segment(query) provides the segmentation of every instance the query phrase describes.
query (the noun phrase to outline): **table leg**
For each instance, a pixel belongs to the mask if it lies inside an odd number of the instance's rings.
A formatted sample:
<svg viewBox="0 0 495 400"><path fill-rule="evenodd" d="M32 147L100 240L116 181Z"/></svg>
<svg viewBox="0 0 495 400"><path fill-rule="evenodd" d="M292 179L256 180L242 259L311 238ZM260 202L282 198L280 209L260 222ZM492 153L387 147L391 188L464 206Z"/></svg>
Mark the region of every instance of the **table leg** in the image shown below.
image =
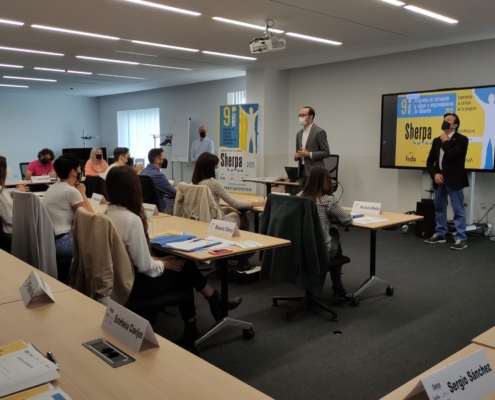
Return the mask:
<svg viewBox="0 0 495 400"><path fill-rule="evenodd" d="M254 212L254 227L255 233L259 233L259 214L258 212Z"/></svg>
<svg viewBox="0 0 495 400"><path fill-rule="evenodd" d="M267 198L268 196L271 192L271 183L266 183L266 194Z"/></svg>

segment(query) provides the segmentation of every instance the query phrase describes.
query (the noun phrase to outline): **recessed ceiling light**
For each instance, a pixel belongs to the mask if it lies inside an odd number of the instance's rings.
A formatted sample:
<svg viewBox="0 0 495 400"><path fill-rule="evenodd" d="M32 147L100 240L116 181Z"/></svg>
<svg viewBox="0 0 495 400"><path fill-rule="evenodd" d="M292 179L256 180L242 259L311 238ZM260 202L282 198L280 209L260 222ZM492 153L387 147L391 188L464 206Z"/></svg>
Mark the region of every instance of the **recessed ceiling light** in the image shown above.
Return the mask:
<svg viewBox="0 0 495 400"><path fill-rule="evenodd" d="M6 87L23 88L29 88L29 86L19 85L14 85L4 84L0 84L1 87Z"/></svg>
<svg viewBox="0 0 495 400"><path fill-rule="evenodd" d="M133 65L137 65L140 63L134 62L126 61L110 59L101 58L84 56L76 56L76 58L91 60L109 62L120 63Z"/></svg>
<svg viewBox="0 0 495 400"><path fill-rule="evenodd" d="M130 52L118 50L115 50L115 52L122 53L137 55L152 57L158 57L157 55L147 54L144 53Z"/></svg>
<svg viewBox="0 0 495 400"><path fill-rule="evenodd" d="M153 46L167 48L178 50L186 51L191 52L199 52L199 50L198 49L194 49L181 47L174 46L162 44L147 42L135 40L132 40L132 43L135 43L140 44Z"/></svg>
<svg viewBox="0 0 495 400"><path fill-rule="evenodd" d="M88 36L112 40L120 40L120 38L116 37L97 34L65 29L52 27L40 25L33 24L31 27L36 28L55 31L60 32Z"/></svg>
<svg viewBox="0 0 495 400"><path fill-rule="evenodd" d="M151 2L147 1L139 0L124 0L126 1L142 5L158 8L163 9L169 11L177 12L195 16L199 16L202 14L200 13L191 11L177 8Z"/></svg>
<svg viewBox="0 0 495 400"><path fill-rule="evenodd" d="M402 6L406 3L400 1L394 0L382 0L380 1L386 2L393 5L398 6Z"/></svg>
<svg viewBox="0 0 495 400"><path fill-rule="evenodd" d="M265 27L263 26L256 25L242 22L223 18L219 17L212 17L213 20L234 24L251 28L261 30L265 30ZM283 33L284 31L271 28L269 28L269 31L276 33Z"/></svg>
<svg viewBox="0 0 495 400"><path fill-rule="evenodd" d="M49 52L33 50L17 48L15 48L0 46L0 50L6 50L13 51L24 52L40 54L56 56L64 56L64 54L58 53Z"/></svg>
<svg viewBox="0 0 495 400"><path fill-rule="evenodd" d="M208 51L202 51L202 53L213 55L236 58L250 60L257 60L257 58L251 57L241 56L223 53L214 52Z"/></svg>
<svg viewBox="0 0 495 400"><path fill-rule="evenodd" d="M0 64L0 67L15 68L24 68L23 66L17 65L4 64Z"/></svg>
<svg viewBox="0 0 495 400"><path fill-rule="evenodd" d="M50 79L32 78L23 77L7 76L3 76L3 78L8 79L28 80L36 81L51 82L56 82L58 81Z"/></svg>
<svg viewBox="0 0 495 400"><path fill-rule="evenodd" d="M89 72L76 71L70 70L56 69L48 68L36 67L33 69L38 70L40 70L54 72L68 73L77 74L91 75L93 73Z"/></svg>
<svg viewBox="0 0 495 400"><path fill-rule="evenodd" d="M458 21L441 15L421 8L414 6L410 5L403 7L411 11L413 11L433 18L449 23L453 24L458 23Z"/></svg>
<svg viewBox="0 0 495 400"><path fill-rule="evenodd" d="M304 39L315 41L328 44L335 45L342 45L342 43L341 42L333 41L325 39L315 37L304 35L299 34L290 32L288 32L287 35Z"/></svg>
<svg viewBox="0 0 495 400"><path fill-rule="evenodd" d="M12 21L10 20L0 19L0 23L15 25L22 26L25 24L22 22Z"/></svg>
<svg viewBox="0 0 495 400"><path fill-rule="evenodd" d="M95 75L102 76L114 77L121 78L134 79L141 80L145 80L145 78L138 77L122 76L118 75L102 74L97 74Z"/></svg>
<svg viewBox="0 0 495 400"><path fill-rule="evenodd" d="M170 69L185 70L190 71L193 69L185 68L176 67L160 65L148 64L140 63L140 65L154 67Z"/></svg>

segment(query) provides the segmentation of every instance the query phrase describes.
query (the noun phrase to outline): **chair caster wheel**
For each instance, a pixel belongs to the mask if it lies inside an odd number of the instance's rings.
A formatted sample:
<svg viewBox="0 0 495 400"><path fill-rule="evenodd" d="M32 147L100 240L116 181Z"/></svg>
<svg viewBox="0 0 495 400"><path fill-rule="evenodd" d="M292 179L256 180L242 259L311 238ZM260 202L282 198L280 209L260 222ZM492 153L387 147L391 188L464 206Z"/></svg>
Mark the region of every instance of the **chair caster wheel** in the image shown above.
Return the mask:
<svg viewBox="0 0 495 400"><path fill-rule="evenodd" d="M245 340L249 340L253 338L255 336L255 332L254 332L253 328L245 328L247 329L243 329L243 336Z"/></svg>
<svg viewBox="0 0 495 400"><path fill-rule="evenodd" d="M360 300L359 296L356 296L351 298L351 303L350 301L351 306L356 307L359 305L360 301Z"/></svg>
<svg viewBox="0 0 495 400"><path fill-rule="evenodd" d="M386 295L389 296L393 296L394 292L394 287L388 286L386 289Z"/></svg>

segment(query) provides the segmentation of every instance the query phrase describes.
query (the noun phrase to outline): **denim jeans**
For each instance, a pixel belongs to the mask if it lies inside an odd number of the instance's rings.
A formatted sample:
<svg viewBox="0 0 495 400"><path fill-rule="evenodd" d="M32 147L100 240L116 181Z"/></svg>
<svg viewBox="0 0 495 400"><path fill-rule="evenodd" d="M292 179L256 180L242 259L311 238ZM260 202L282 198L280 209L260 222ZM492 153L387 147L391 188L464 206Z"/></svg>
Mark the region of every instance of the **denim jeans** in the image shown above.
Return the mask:
<svg viewBox="0 0 495 400"><path fill-rule="evenodd" d="M72 239L72 232L70 232L55 241L57 258L67 257L71 257L73 256Z"/></svg>
<svg viewBox="0 0 495 400"><path fill-rule="evenodd" d="M466 241L467 237L466 232L466 218L464 206L464 194L463 189L455 190L451 190L444 184L438 187L435 191L435 204L436 226L435 233L439 236L445 237L447 233L447 215L448 198L449 196L454 213L454 223L456 231L454 238L456 240Z"/></svg>

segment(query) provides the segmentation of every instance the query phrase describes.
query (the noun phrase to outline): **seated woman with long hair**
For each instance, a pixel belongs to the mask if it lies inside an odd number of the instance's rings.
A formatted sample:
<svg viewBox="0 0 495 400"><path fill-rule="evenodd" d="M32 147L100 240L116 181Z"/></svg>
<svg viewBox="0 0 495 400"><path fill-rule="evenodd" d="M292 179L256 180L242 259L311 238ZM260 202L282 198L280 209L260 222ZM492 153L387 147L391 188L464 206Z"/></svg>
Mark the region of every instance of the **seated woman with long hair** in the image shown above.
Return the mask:
<svg viewBox="0 0 495 400"><path fill-rule="evenodd" d="M91 149L90 158L85 165L85 176L96 176L100 174L100 173L104 173L109 166L107 162L103 158L103 152L101 148L96 147Z"/></svg>
<svg viewBox="0 0 495 400"><path fill-rule="evenodd" d="M106 180L106 192L110 203L105 214L112 220L127 250L136 271L134 284L130 295L129 300L142 300L154 298L174 290L184 290L188 295L188 300L179 306L181 316L185 323L184 336L184 344L190 345L199 335L196 325L196 315L193 288L204 296L209 304L212 315L217 320L222 318L220 294L209 285L206 279L201 273L194 262L171 255L162 257L152 257L149 241L147 220L143 205L140 183L138 176L133 169L123 166L117 166L109 171ZM235 309L242 301L240 297L229 301L229 310Z"/></svg>
<svg viewBox="0 0 495 400"><path fill-rule="evenodd" d="M331 174L325 167L319 166L313 168L309 176L304 190L297 195L300 196L309 197L316 203L321 223L326 240L330 258L334 258L338 251L338 245L332 245L332 239L330 233L332 222L334 221L343 226L348 226L352 224L353 220L351 214L341 208L337 200L333 194L333 186ZM341 278L342 266L338 266L330 269L330 275L333 283L334 297L345 297L346 293Z"/></svg>
<svg viewBox="0 0 495 400"><path fill-rule="evenodd" d="M215 179L218 169L219 157L210 153L202 153L196 161L192 179L192 184L207 186L210 190L215 201L220 205L220 199L224 200L229 206L221 209L224 213L223 220L236 223L239 228L247 230L249 227L247 218L243 214L241 219L241 211L245 211L250 210L254 207L264 207L265 201L256 202L242 201L237 200L231 197L219 181Z"/></svg>

